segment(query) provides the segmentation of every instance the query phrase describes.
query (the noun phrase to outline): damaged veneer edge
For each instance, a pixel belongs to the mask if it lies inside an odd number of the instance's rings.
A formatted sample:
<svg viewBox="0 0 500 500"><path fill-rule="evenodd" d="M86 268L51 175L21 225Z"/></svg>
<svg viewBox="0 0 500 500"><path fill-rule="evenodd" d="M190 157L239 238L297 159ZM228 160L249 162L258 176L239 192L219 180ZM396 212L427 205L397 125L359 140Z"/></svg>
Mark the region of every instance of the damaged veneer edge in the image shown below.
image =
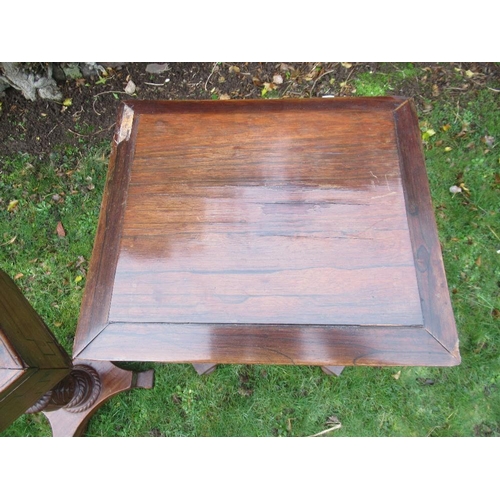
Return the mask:
<svg viewBox="0 0 500 500"><path fill-rule="evenodd" d="M123 107L122 115L121 119L120 128L117 133L115 140L116 144L118 145L125 140L127 142L130 138L133 123L134 113L133 109L127 105L124 104Z"/></svg>

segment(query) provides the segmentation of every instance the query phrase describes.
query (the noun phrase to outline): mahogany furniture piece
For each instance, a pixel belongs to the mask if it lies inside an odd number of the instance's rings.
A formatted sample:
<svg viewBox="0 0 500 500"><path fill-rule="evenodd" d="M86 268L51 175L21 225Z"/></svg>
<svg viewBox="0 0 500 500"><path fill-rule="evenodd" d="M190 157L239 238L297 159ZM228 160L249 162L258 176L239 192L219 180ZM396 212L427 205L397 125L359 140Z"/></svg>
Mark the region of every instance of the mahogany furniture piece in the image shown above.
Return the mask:
<svg viewBox="0 0 500 500"><path fill-rule="evenodd" d="M242 363L319 365L332 374L345 365L417 365L448 366L460 363L458 341L433 213L415 109L411 100L390 97L380 98L225 101L131 101L121 105L95 244L74 345L74 357L100 361L146 361L193 364L200 374L209 371L218 363Z"/></svg>
<svg viewBox="0 0 500 500"><path fill-rule="evenodd" d="M0 433L4 430L16 419L24 413L44 412L51 425L54 436L73 436L82 434L91 415L111 396L134 387L151 388L153 383L153 371L135 373L121 369L108 362L88 362L81 363L77 360L72 361L8 275L0 270Z"/></svg>
<svg viewBox="0 0 500 500"><path fill-rule="evenodd" d="M73 365L84 365L99 374L100 386L96 401L78 415L64 408L47 414L56 435L80 434L93 411L112 394L135 386L152 387L152 374L137 376L113 366L115 361L145 361L192 364L199 374L209 373L220 363L320 365L325 373L339 375L344 365L395 365L448 366L460 364L458 341L431 202L415 109L411 100L389 97L285 100L219 101L129 101L120 108L98 228L73 349ZM0 328L0 388L28 375L22 372L32 361L22 364L5 338L6 328L2 318ZM72 369L65 354L54 348L56 364L38 365L47 391ZM38 398L24 396L29 407Z"/></svg>

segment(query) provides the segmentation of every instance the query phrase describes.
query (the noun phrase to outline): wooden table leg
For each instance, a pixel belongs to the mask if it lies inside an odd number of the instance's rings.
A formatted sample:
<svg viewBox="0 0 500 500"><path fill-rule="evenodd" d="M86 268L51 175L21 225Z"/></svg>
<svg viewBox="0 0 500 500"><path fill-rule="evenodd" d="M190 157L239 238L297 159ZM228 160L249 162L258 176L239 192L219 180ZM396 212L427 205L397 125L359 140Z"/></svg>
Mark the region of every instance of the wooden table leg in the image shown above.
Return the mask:
<svg viewBox="0 0 500 500"><path fill-rule="evenodd" d="M217 366L217 364L209 363L193 363L192 365L196 371L199 375L208 375L212 373L214 373L213 372Z"/></svg>
<svg viewBox="0 0 500 500"><path fill-rule="evenodd" d="M70 409L61 408L55 411L45 411L43 412L49 421L51 426L54 437L65 437L80 436L84 433L87 423L96 410L105 403L108 399L121 392L136 388L142 388L149 389L153 387L154 381L154 371L150 370L142 372L135 372L118 368L110 362L104 361L96 361L82 360L74 359L74 366L75 370L80 365L90 366L98 373L101 385L100 392L91 407L78 412L76 408Z"/></svg>
<svg viewBox="0 0 500 500"><path fill-rule="evenodd" d="M322 371L326 374L329 375L340 376L345 367L346 366L321 366Z"/></svg>

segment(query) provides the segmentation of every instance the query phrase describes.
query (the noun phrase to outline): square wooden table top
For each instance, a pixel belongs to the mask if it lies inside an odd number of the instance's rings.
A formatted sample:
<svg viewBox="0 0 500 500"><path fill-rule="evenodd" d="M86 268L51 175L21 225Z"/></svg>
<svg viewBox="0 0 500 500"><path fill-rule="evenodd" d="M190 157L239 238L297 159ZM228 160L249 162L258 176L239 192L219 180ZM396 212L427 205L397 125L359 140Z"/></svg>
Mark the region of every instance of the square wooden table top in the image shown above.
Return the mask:
<svg viewBox="0 0 500 500"><path fill-rule="evenodd" d="M393 97L283 100L213 101L132 101L121 105L98 229L72 355L93 360L334 365L457 365L460 361L458 339L439 245L420 140L420 130L412 101Z"/></svg>

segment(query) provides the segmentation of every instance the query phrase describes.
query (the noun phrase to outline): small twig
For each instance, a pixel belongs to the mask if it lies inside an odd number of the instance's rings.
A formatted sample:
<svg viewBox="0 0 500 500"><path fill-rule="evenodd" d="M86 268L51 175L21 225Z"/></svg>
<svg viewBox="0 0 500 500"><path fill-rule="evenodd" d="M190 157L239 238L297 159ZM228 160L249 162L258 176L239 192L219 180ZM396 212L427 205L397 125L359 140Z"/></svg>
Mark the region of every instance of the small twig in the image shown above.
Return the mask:
<svg viewBox="0 0 500 500"><path fill-rule="evenodd" d="M10 240L2 244L0 244L0 248L2 246L4 246L14 243L17 238L17 235L15 236Z"/></svg>
<svg viewBox="0 0 500 500"><path fill-rule="evenodd" d="M312 87L310 91L310 95L312 96L312 93L317 82L320 79L326 75L331 73L335 71L335 69L328 70L330 71L325 72L318 77L314 82ZM336 66L339 64L337 63L334 65Z"/></svg>
<svg viewBox="0 0 500 500"><path fill-rule="evenodd" d="M47 135L47 137L50 136L51 133L57 128L57 124L56 124Z"/></svg>
<svg viewBox="0 0 500 500"><path fill-rule="evenodd" d="M211 72L205 83L205 84L204 88L206 92L207 90L207 85L211 77L215 71L216 68L218 64L219 63L215 62Z"/></svg>
<svg viewBox="0 0 500 500"><path fill-rule="evenodd" d="M116 125L114 123L107 128L101 129L93 133L84 135L82 134L80 134L68 128L68 131L75 135L79 136L80 137L90 137L98 134L104 131L107 131Z"/></svg>
<svg viewBox="0 0 500 500"><path fill-rule="evenodd" d="M500 92L500 89L496 89L488 87L486 87L490 90L496 92Z"/></svg>
<svg viewBox="0 0 500 500"><path fill-rule="evenodd" d="M164 86L166 82L162 83L156 83L148 82L144 82L144 84L152 86Z"/></svg>
<svg viewBox="0 0 500 500"><path fill-rule="evenodd" d="M500 238L493 229L489 226L487 226L497 239L500 241Z"/></svg>
<svg viewBox="0 0 500 500"><path fill-rule="evenodd" d="M346 85L349 80L351 76L355 69L356 65L355 64L348 76L346 80L345 81Z"/></svg>
<svg viewBox="0 0 500 500"><path fill-rule="evenodd" d="M98 112L95 107L97 101L95 98L92 102L93 105L93 109L95 113L99 116L101 116L101 113Z"/></svg>
<svg viewBox="0 0 500 500"><path fill-rule="evenodd" d="M333 426L318 433L308 437L317 437L341 428L342 426L340 423L338 424Z"/></svg>
<svg viewBox="0 0 500 500"><path fill-rule="evenodd" d="M251 76L251 73L245 72L241 72L241 70L238 74L247 76ZM223 62L225 63L221 63L225 66L230 67L234 65L229 63Z"/></svg>
<svg viewBox="0 0 500 500"><path fill-rule="evenodd" d="M122 94L126 94L130 95L128 93L124 91L111 90L109 91L104 91L100 93L96 94L93 96L92 97L96 98L98 96L109 93Z"/></svg>
<svg viewBox="0 0 500 500"><path fill-rule="evenodd" d="M286 94L291 86L293 85L293 82L288 82L288 83L285 89L281 92L281 96L287 95Z"/></svg>

